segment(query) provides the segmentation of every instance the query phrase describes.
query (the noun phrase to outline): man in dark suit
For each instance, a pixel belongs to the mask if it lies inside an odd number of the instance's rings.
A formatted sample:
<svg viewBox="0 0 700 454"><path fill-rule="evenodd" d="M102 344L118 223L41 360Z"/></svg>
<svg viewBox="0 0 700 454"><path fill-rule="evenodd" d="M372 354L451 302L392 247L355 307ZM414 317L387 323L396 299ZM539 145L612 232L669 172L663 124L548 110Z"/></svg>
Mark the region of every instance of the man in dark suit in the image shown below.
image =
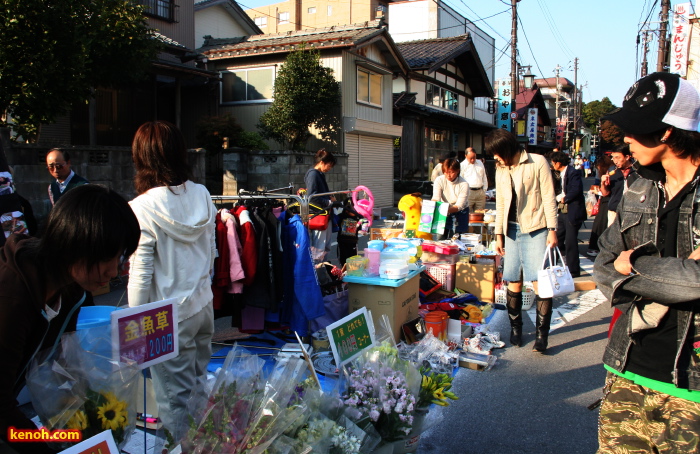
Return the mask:
<svg viewBox="0 0 700 454"><path fill-rule="evenodd" d="M562 152L554 152L551 156L552 168L561 174L561 190L556 196L559 207L557 233L559 249L563 254L572 277L580 277L580 264L578 246L578 232L587 215L585 208L585 201L583 193L582 175L580 171L569 165L570 160L569 156Z"/></svg>

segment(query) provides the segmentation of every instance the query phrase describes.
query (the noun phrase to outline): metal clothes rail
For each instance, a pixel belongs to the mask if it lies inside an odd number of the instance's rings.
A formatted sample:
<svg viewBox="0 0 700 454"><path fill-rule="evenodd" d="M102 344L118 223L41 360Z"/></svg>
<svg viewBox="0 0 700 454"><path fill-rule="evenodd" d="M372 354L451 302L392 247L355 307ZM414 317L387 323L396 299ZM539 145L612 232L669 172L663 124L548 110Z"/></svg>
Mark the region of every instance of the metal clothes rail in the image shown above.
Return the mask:
<svg viewBox="0 0 700 454"><path fill-rule="evenodd" d="M354 192L363 192L355 190L334 191L325 193L317 193L312 196L280 193L275 192L284 190L293 191L293 184L286 187L262 191L253 191L239 190L239 195L211 195L212 201L227 202L225 201L252 200L259 200L270 199L275 200L279 199L294 200L298 202L300 206L300 216L304 225L308 225L309 219L309 208L310 200L315 197L322 196L340 194L350 194Z"/></svg>

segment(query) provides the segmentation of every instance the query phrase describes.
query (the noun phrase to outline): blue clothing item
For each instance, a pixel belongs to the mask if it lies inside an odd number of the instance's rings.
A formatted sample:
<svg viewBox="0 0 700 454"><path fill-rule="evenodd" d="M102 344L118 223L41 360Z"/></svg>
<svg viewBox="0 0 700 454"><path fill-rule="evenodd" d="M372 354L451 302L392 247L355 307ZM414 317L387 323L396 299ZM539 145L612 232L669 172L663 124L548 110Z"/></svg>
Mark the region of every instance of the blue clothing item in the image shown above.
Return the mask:
<svg viewBox="0 0 700 454"><path fill-rule="evenodd" d="M296 331L300 337L308 335L309 321L321 316L325 315L323 298L311 256L309 235L307 229L303 224L299 215L293 215L285 222L282 232L284 270L284 298L280 316L282 321L288 321L292 330Z"/></svg>
<svg viewBox="0 0 700 454"><path fill-rule="evenodd" d="M522 233L518 224L513 223L509 223L505 243L504 269L502 279L509 282L517 282L521 280L533 282L538 280L538 272L541 268L547 242L548 230L544 228L528 233Z"/></svg>
<svg viewBox="0 0 700 454"><path fill-rule="evenodd" d="M448 216L446 222L444 236L447 238L451 238L454 234L467 233L469 230L469 216L470 212L468 207L462 210L449 215Z"/></svg>

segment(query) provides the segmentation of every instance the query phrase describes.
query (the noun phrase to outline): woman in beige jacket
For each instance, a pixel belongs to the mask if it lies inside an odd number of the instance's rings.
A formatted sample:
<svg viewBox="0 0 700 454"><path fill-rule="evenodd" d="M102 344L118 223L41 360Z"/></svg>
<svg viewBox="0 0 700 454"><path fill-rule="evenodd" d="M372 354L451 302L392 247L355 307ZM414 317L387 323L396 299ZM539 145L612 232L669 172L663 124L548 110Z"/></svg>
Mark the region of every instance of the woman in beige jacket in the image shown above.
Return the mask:
<svg viewBox="0 0 700 454"><path fill-rule="evenodd" d="M557 219L555 196L551 172L548 162L543 156L529 153L523 150L512 133L498 128L487 135L484 142L486 152L493 155L498 164L496 170L496 203L497 209L495 231L497 252L504 257L503 280L508 281L507 308L511 325L511 344L519 347L522 343L522 281L533 281L536 290L537 273L547 247L555 247L557 243L556 231ZM537 296L537 318L536 339L533 350L542 353L547 349L552 310L552 299Z"/></svg>

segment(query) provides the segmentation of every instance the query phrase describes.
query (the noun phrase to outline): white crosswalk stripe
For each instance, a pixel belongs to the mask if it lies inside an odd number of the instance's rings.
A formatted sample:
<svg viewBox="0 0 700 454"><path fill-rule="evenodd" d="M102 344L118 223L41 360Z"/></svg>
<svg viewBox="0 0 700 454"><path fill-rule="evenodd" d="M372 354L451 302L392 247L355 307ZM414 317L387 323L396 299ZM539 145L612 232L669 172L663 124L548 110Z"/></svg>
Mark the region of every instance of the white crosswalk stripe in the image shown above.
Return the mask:
<svg viewBox="0 0 700 454"><path fill-rule="evenodd" d="M578 292L567 296L569 300L562 304L556 305L558 298L555 301L555 306L550 327L550 331L556 330L601 304L607 301L598 288L590 291ZM593 276L593 262L586 257L580 256L581 269ZM529 317L532 323L536 325L536 303L525 314Z"/></svg>

